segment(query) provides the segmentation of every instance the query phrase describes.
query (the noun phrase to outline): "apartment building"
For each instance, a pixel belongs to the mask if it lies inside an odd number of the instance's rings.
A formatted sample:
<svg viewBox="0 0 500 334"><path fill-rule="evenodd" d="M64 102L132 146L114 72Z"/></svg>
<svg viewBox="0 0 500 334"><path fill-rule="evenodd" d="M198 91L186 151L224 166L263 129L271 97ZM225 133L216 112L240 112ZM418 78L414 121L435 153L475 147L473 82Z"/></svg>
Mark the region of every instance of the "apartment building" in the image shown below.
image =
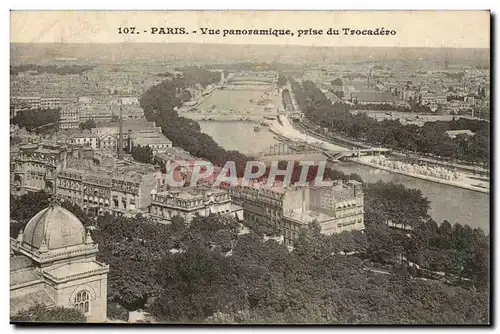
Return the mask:
<svg viewBox="0 0 500 334"><path fill-rule="evenodd" d="M96 149L100 147L100 140L99 136L94 134L88 133L77 133L69 136L69 142L73 144L89 147L93 149Z"/></svg>
<svg viewBox="0 0 500 334"><path fill-rule="evenodd" d="M143 130L133 133L131 132L127 134L125 139L128 140L128 137L130 137L132 147L137 146L149 146L155 153L159 152L163 152L172 147L172 141L164 136L161 132L157 132L153 130Z"/></svg>
<svg viewBox="0 0 500 334"><path fill-rule="evenodd" d="M230 187L229 192L234 203L244 208L244 219L257 223L267 224L276 228L282 233L286 244L292 244L301 229L316 220L321 227L321 233L330 234L353 230L364 230L364 195L361 182L353 181L346 183L339 182L330 188L310 187L272 187L256 185Z"/></svg>
<svg viewBox="0 0 500 334"><path fill-rule="evenodd" d="M134 164L126 166L116 166L112 168L102 168L94 166L80 167L74 166L63 169L57 174L56 193L63 199L68 200L80 206L85 210L89 210L96 213L109 212L118 212L128 214L133 214L147 211L151 201L150 194L151 190L155 187L159 178L159 172L152 166L147 166L143 164Z"/></svg>
<svg viewBox="0 0 500 334"><path fill-rule="evenodd" d="M78 129L80 122L80 115L77 103L73 102L65 105L61 108L60 112L59 129Z"/></svg>
<svg viewBox="0 0 500 334"><path fill-rule="evenodd" d="M233 204L228 191L216 188L192 187L185 187L172 190L160 191L152 190L151 195L150 216L156 220L168 222L173 218L177 216L183 218L186 224L190 223L195 216L208 216L211 214L216 214L229 215L241 219L243 218L243 212L241 207Z"/></svg>
<svg viewBox="0 0 500 334"><path fill-rule="evenodd" d="M21 145L18 149L14 151L15 155L11 157L11 176L10 181L11 189L11 193L15 195L22 195L28 192L37 192L43 190L50 193L54 192L54 185L57 171L64 167L69 156L78 156L80 152L77 147L69 145L61 145L49 142L43 142L39 143L32 143Z"/></svg>

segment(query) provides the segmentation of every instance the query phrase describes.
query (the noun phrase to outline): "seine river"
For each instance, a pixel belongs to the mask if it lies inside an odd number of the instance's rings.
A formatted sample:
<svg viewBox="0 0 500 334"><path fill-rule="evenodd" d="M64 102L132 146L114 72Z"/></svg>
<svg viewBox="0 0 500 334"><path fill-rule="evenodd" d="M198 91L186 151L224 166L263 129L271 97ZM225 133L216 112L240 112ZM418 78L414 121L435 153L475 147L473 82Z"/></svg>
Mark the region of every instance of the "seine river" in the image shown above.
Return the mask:
<svg viewBox="0 0 500 334"><path fill-rule="evenodd" d="M427 181L376 169L350 162L339 162L331 166L345 173L357 173L367 182L386 181L401 183L407 187L420 189L422 193L431 203L430 213L434 220L441 222L446 219L451 223L459 222L463 225L467 224L473 228L481 227L485 233L489 233L489 194L472 191L460 188ZM200 122L201 130L209 135L225 149L237 150L247 154L264 151L270 146L278 142L272 133L263 126L259 132L254 131L255 123L235 122Z"/></svg>

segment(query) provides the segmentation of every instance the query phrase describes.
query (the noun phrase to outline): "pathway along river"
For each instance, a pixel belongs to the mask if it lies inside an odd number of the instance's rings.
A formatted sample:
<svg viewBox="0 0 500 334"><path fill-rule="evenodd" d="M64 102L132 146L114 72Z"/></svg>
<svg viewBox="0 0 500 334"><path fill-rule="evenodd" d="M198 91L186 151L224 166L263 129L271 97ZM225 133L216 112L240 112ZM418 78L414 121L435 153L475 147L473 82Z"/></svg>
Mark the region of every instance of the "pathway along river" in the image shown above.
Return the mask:
<svg viewBox="0 0 500 334"><path fill-rule="evenodd" d="M355 173L359 175L367 182L375 182L379 180L387 182L401 183L407 187L420 189L422 193L431 203L430 213L433 219L441 223L445 219L452 223L458 222L463 225L467 224L473 228L481 227L485 233L489 233L489 194L482 193L410 177L376 169L350 162L338 162L330 166L345 173ZM267 128L263 127L258 133L253 130L256 123L244 122L200 122L201 130L209 135L225 149L236 150L246 154L261 152L278 142Z"/></svg>

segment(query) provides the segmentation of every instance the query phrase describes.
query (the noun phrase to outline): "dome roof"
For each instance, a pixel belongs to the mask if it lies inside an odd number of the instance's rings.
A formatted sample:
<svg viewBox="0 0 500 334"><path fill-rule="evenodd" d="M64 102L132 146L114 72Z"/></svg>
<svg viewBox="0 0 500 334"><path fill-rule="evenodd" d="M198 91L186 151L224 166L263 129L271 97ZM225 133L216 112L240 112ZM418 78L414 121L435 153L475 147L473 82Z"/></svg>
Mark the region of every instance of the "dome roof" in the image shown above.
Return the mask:
<svg viewBox="0 0 500 334"><path fill-rule="evenodd" d="M23 235L23 242L28 244L35 248L40 248L44 240L48 250L67 247L85 243L86 234L84 226L76 216L67 210L59 206L52 206L42 210L33 217L26 226Z"/></svg>

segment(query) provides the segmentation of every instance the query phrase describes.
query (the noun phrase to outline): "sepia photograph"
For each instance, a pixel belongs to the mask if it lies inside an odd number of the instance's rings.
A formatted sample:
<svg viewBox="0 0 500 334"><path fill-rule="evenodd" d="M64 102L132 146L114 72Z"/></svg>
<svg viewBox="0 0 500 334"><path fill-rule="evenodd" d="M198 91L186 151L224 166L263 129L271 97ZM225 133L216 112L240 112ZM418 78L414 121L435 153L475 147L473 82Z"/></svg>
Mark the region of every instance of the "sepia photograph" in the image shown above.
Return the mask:
<svg viewBox="0 0 500 334"><path fill-rule="evenodd" d="M227 11L10 10L9 174L10 236L10 324L32 324L281 325L491 325L491 236L490 181L492 134L491 49L491 14L489 10L461 11Z"/></svg>

